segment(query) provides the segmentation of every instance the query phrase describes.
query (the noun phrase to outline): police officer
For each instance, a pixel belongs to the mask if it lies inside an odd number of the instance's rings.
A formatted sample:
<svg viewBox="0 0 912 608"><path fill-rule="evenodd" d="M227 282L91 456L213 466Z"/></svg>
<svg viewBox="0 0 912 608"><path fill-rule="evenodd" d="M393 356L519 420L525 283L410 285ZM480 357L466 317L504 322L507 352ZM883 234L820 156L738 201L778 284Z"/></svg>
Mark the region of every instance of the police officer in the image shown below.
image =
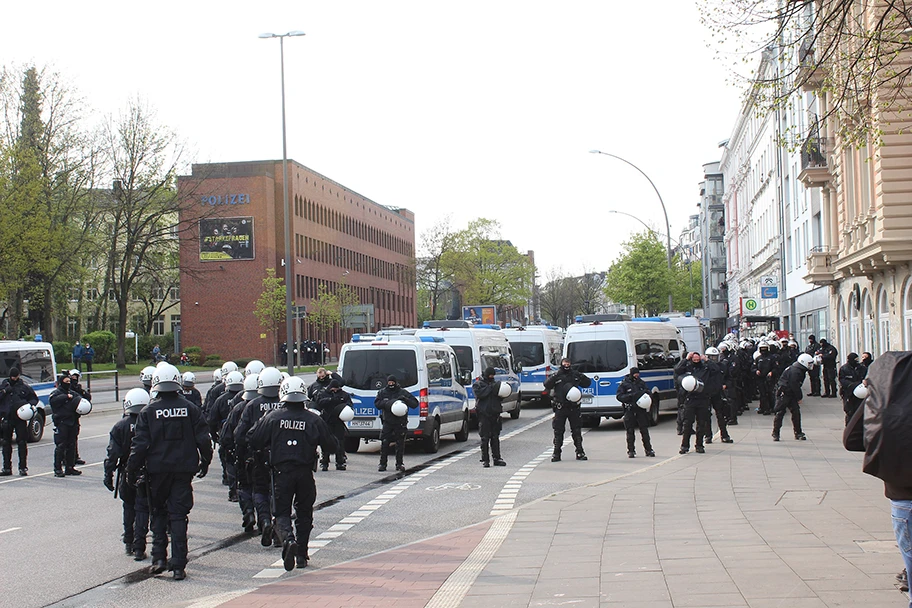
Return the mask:
<svg viewBox="0 0 912 608"><path fill-rule="evenodd" d="M655 457L650 438L648 411L638 405L638 401L645 396L650 402L648 385L640 378L640 370L633 366L618 387L616 395L618 400L624 405L624 414L623 418L626 431L628 458L635 458L635 430L639 429L646 457Z"/></svg>
<svg viewBox="0 0 912 608"><path fill-rule="evenodd" d="M236 370L226 374L223 378L225 390L213 403L208 413L207 419L212 441L219 445L218 453L222 469L222 484L229 487L229 500L236 499L236 489L235 466L232 455L225 446L220 444L219 439L222 428L233 406L232 402L243 390L244 376Z"/></svg>
<svg viewBox="0 0 912 608"><path fill-rule="evenodd" d="M182 394L185 398L201 408L203 404L202 400L202 396L199 390L195 388L195 373L188 371L183 373L182 378Z"/></svg>
<svg viewBox="0 0 912 608"><path fill-rule="evenodd" d="M239 460L235 438L235 429L248 402L257 396L257 374L249 374L243 380L243 387L241 391L228 401L229 412L219 432L219 453L225 464L229 484L229 502L239 502L239 490L241 485L240 472L244 465L243 461ZM243 512L252 506L252 502L240 506Z"/></svg>
<svg viewBox="0 0 912 608"><path fill-rule="evenodd" d="M823 398L836 398L837 394L836 385L838 350L825 339L820 339L820 355L822 359L823 385Z"/></svg>
<svg viewBox="0 0 912 608"><path fill-rule="evenodd" d="M788 367L778 380L776 391L777 402L776 400L774 423L772 435L774 441L780 441L780 432L786 409L790 410L795 440L806 440L806 435L802 432L801 423L800 405L803 396L802 387L807 372L814 364L814 358L807 354L801 354L797 362Z"/></svg>
<svg viewBox="0 0 912 608"><path fill-rule="evenodd" d="M337 380L340 386L344 386L344 382L341 376L334 372L328 372L325 368L321 367L317 370L317 379L309 386L307 391L308 399L314 403L318 402L322 392L328 390L330 382Z"/></svg>
<svg viewBox="0 0 912 608"><path fill-rule="evenodd" d="M249 449L247 433L264 415L283 406L278 396L282 379L281 373L276 367L266 367L257 377L257 396L248 402L244 407L234 431L238 466L238 493L244 513L244 526L248 533L252 532L251 514L253 523L257 524L261 534L261 544L266 547L275 540L272 525L272 515L270 501L270 476L266 453Z"/></svg>
<svg viewBox="0 0 912 608"><path fill-rule="evenodd" d="M808 396L821 396L821 385L820 368L816 364L808 373L808 376L810 380L811 392L806 395ZM810 335L808 338L808 345L804 348L804 353L814 357L819 354L820 347L814 335Z"/></svg>
<svg viewBox="0 0 912 608"><path fill-rule="evenodd" d="M296 377L291 377L282 382L278 396L285 407L275 409L259 419L248 433L247 438L250 448L268 453L273 479L272 485L275 503L275 531L282 543L283 564L286 570L306 567L309 559L307 548L313 524L313 506L317 495L313 473L316 462L316 450L319 445L324 454L337 450L336 441L321 418L304 407L307 396L303 381ZM291 509L293 505L296 513L295 525L297 534L293 531L291 521Z"/></svg>
<svg viewBox="0 0 912 608"><path fill-rule="evenodd" d="M712 410L715 412L717 423L719 427L721 440L724 443L734 443L727 430L728 418L728 410L727 405L724 399L725 381L725 373L720 365L720 351L715 347L710 347L705 350L707 359L704 363L708 366L715 369L714 377L720 384L717 390L712 390L710 394L710 402ZM710 416L710 423L706 429L705 444L712 444L712 434L711 413Z"/></svg>
<svg viewBox="0 0 912 608"><path fill-rule="evenodd" d="M858 359L858 355L854 352L848 354L846 363L839 370L838 375L838 379L840 387L840 395L843 401L846 426L863 400L854 396L854 389L865 379L867 372L867 367L862 364Z"/></svg>
<svg viewBox="0 0 912 608"><path fill-rule="evenodd" d="M723 398L726 405L727 425L738 425L738 417L741 412L741 395L740 386L741 382L740 375L741 370L739 359L734 347L727 343L723 343L719 346L720 356L718 365L723 376Z"/></svg>
<svg viewBox="0 0 912 608"><path fill-rule="evenodd" d="M48 399L52 412L52 420L55 426L54 431L55 450L54 455L54 477L63 477L67 475L79 476L83 473L75 468L75 443L78 432L78 416L77 409L82 399L80 395L71 390L71 379L69 375L65 374L58 379L58 386Z"/></svg>
<svg viewBox="0 0 912 608"><path fill-rule="evenodd" d="M27 404L34 406L38 404L39 400L33 389L20 378L20 370L16 367L11 367L9 371L9 377L0 382L0 443L2 447L3 464L0 476L10 476L12 472L12 447L13 435L15 431L18 454L19 475L23 476L27 475L27 457L28 449L27 445L28 423L18 415L19 408Z"/></svg>
<svg viewBox="0 0 912 608"><path fill-rule="evenodd" d="M683 435L684 411L684 406L687 393L681 385L681 380L686 373L686 368L681 364L687 357L674 366L673 373L674 385L676 390L677 404L676 419L677 435Z"/></svg>
<svg viewBox="0 0 912 608"><path fill-rule="evenodd" d="M152 386L152 377L155 371L155 366L146 366L141 370L140 375L140 381L144 389L151 394Z"/></svg>
<svg viewBox="0 0 912 608"><path fill-rule="evenodd" d="M339 416L344 406L352 407L352 401L350 395L342 389L342 379L331 379L327 390L318 393L316 408L321 412L321 416L335 438L337 445L335 454L336 470L345 471L347 458L344 448L344 440L346 432L346 426ZM329 466L330 452L323 452L321 460L321 471L327 471Z"/></svg>
<svg viewBox="0 0 912 608"><path fill-rule="evenodd" d="M700 353L694 351L688 355L687 359L681 361L676 367L685 372L681 383L686 392L682 443L679 453L684 454L688 453L690 448L690 437L693 431L694 422L696 424L696 432L695 449L697 453L705 453L703 440L711 423L711 400L713 395L721 390L721 374L715 366L705 363Z"/></svg>
<svg viewBox="0 0 912 608"><path fill-rule="evenodd" d="M143 483L141 489L127 483L125 472L127 460L130 454L138 414L150 401L149 394L144 389L134 388L127 392L123 401L124 417L113 426L110 432L107 456L104 462L104 486L121 498L123 511L123 540L126 554L133 555L135 561L143 561L146 557L146 540L149 524L149 509L147 492ZM115 482L115 471L118 477Z"/></svg>
<svg viewBox="0 0 912 608"><path fill-rule="evenodd" d="M187 561L188 545L187 535L188 516L193 504L192 478L196 475L201 478L205 476L212 458L212 446L206 423L199 408L181 396L181 374L174 365L166 364L158 368L153 377L153 390L157 392L157 397L139 413L135 428L135 432L127 465L129 480L134 483L142 469L146 470L151 512L151 527L153 532L151 573L158 574L167 568L173 571L173 580L184 580ZM171 564L166 561L169 526L171 537Z"/></svg>
<svg viewBox="0 0 912 608"><path fill-rule="evenodd" d="M379 390L375 398L375 407L379 410L382 423L380 461L378 468L380 472L386 471L391 441L396 443L396 471L405 471L404 460L404 450L408 418L408 412L400 416L392 411L393 402L402 401L409 409L419 407L419 402L412 394L400 386L395 375L388 375L386 386Z"/></svg>
<svg viewBox="0 0 912 608"><path fill-rule="evenodd" d="M222 381L222 374L221 369L216 369L212 374L212 378L213 382L207 392L202 405L203 412L207 417L212 405L225 389L225 385Z"/></svg>
<svg viewBox="0 0 912 608"><path fill-rule="evenodd" d="M479 426L479 433L481 440L481 456L482 466L486 468L490 467L490 458L493 457L493 466L507 466L501 457L500 442L502 403L502 399L499 394L501 382L495 380L496 370L489 365L484 371L481 377L477 379L473 385L473 389L476 400L476 410Z"/></svg>
<svg viewBox="0 0 912 608"><path fill-rule="evenodd" d="M759 406L756 411L763 415L771 415L774 404L775 369L777 361L770 351L770 346L766 341L761 341L754 362L752 369L753 373L757 380L757 385L759 393Z"/></svg>
<svg viewBox="0 0 912 608"><path fill-rule="evenodd" d="M592 383L588 376L572 369L570 359L564 358L558 371L546 379L544 386L545 391L555 390L553 403L554 415L552 426L554 432L552 462L560 461L562 449L564 432L568 421L576 452L576 460L588 460L584 450L582 438L580 404L567 400L567 394L571 388L578 387L587 388Z"/></svg>
<svg viewBox="0 0 912 608"><path fill-rule="evenodd" d="M80 382L81 377L81 373L79 370L74 368L69 371L71 378L71 390L79 394L84 399L90 402L92 399L90 390L82 386ZM78 435L81 429L81 425L77 417L77 428L76 430L77 438L74 444L75 459L74 462L77 465L85 465L86 461L81 458L79 454L78 439Z"/></svg>

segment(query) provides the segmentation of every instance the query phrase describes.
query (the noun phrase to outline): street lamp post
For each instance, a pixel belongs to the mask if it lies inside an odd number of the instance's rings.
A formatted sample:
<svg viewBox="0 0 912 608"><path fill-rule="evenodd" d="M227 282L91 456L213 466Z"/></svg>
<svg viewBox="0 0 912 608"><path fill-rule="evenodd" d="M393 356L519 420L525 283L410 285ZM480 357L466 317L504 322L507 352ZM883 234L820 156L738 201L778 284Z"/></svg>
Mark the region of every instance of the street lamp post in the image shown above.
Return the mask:
<svg viewBox="0 0 912 608"><path fill-rule="evenodd" d="M667 248L667 264L669 272L669 280L671 280L672 262L672 255L670 231L670 224L668 218L667 210L663 200L657 188L653 182L645 172L633 163L619 156L597 150L591 150L590 153L603 155L611 157L621 161L631 166L644 176L653 188L658 198L663 210L666 226ZM672 290L669 288L668 303L668 312L673 311L673 303Z"/></svg>
<svg viewBox="0 0 912 608"><path fill-rule="evenodd" d="M289 375L294 375L294 361L292 355L294 342L292 304L292 270L291 247L291 230L288 191L287 150L285 100L284 67L284 37L305 36L304 32L295 30L282 34L265 33L259 35L259 39L278 38L280 42L281 103L282 125L283 206L284 214L284 257L285 275L286 341L286 346L288 370Z"/></svg>

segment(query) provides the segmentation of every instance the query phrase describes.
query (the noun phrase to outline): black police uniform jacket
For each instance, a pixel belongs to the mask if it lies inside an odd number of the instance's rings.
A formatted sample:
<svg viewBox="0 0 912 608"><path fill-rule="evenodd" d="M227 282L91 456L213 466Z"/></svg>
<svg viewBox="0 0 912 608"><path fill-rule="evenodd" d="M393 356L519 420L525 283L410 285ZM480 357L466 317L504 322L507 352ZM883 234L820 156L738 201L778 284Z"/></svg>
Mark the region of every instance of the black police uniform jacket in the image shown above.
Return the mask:
<svg viewBox="0 0 912 608"><path fill-rule="evenodd" d="M106 475L112 475L116 470L125 468L127 460L130 454L138 414L129 414L116 422L111 430L109 437L109 443L107 449L107 456L104 462L104 470Z"/></svg>
<svg viewBox="0 0 912 608"><path fill-rule="evenodd" d="M390 389L388 385L378 391L374 402L375 406L380 412L380 416L383 423L403 426L407 425L408 415L400 416L394 415L390 410L393 403L400 400L404 402L409 408L415 408L419 406L419 401L408 391L398 385L394 389Z"/></svg>
<svg viewBox="0 0 912 608"><path fill-rule="evenodd" d="M329 388L329 384L336 379L339 383L340 387L344 387L345 383L340 375L334 372L331 372L326 374L323 379L318 379L309 386L307 391L308 399L315 402L319 400L321 394Z"/></svg>
<svg viewBox="0 0 912 608"><path fill-rule="evenodd" d="M785 370L780 377L777 386L777 394L780 394L792 401L796 403L802 399L802 385L806 376L807 368L798 363L794 363Z"/></svg>
<svg viewBox="0 0 912 608"><path fill-rule="evenodd" d="M318 446L326 453L334 453L338 450L337 442L322 419L299 404L293 404L269 412L259 420L247 434L247 443L252 450L268 450L272 467L295 466L311 468L316 460L316 450Z"/></svg>
<svg viewBox="0 0 912 608"><path fill-rule="evenodd" d="M329 390L323 391L319 396L315 407L321 412L321 416L325 422L329 423L338 421L339 414L346 405L352 408L353 404L350 395L342 389L340 389L334 393Z"/></svg>
<svg viewBox="0 0 912 608"><path fill-rule="evenodd" d="M738 382L741 369L739 360L736 354L730 352L721 357L717 365L722 373L723 379L723 384L729 387L733 386Z"/></svg>
<svg viewBox="0 0 912 608"><path fill-rule="evenodd" d="M691 392L684 391L686 404L697 406L709 406L711 398L721 391L722 381L722 373L713 362L703 362L696 364L684 358L676 367L676 371L682 371L681 377L691 375L696 379L703 383L703 390Z"/></svg>
<svg viewBox="0 0 912 608"><path fill-rule="evenodd" d="M777 361L775 357L770 353L763 353L753 362L752 371L756 374L759 370L760 374L757 377L761 379L767 379L770 372L776 373L775 372Z"/></svg>
<svg viewBox="0 0 912 608"><path fill-rule="evenodd" d="M207 415L209 427L213 437L217 440L221 432L222 428L230 413L233 406L232 402L235 397L242 392L238 391L225 390L215 401L212 405Z"/></svg>
<svg viewBox="0 0 912 608"><path fill-rule="evenodd" d="M211 386L208 390L205 398L203 402L203 412L208 415L208 413L215 402L221 394L223 394L225 390L225 386L220 380Z"/></svg>
<svg viewBox="0 0 912 608"><path fill-rule="evenodd" d="M573 403L567 400L566 396L570 389L575 386L586 388L591 385L591 379L584 374L573 369L565 370L562 366L558 371L547 378L544 383L544 388L547 392L554 388L554 397L560 405L578 406L578 403Z"/></svg>
<svg viewBox="0 0 912 608"><path fill-rule="evenodd" d="M80 383L71 381L71 390L79 394L83 398L91 402L91 392L83 387Z"/></svg>
<svg viewBox="0 0 912 608"><path fill-rule="evenodd" d="M208 467L212 459L212 447L209 431L200 409L176 392L163 392L138 414L127 470L135 472L145 466L150 473L196 473L202 465Z"/></svg>
<svg viewBox="0 0 912 608"><path fill-rule="evenodd" d="M822 360L823 367L830 367L835 368L838 356L838 351L832 344L828 343L824 346L821 346L820 351L819 350Z"/></svg>
<svg viewBox="0 0 912 608"><path fill-rule="evenodd" d="M182 391L184 398L190 401L202 409L202 397L200 392L195 387L191 387Z"/></svg>
<svg viewBox="0 0 912 608"><path fill-rule="evenodd" d="M478 378L473 385L473 390L476 401L476 413L481 416L496 417L503 411L502 400L498 393L502 382L494 380L489 381L484 378Z"/></svg>
<svg viewBox="0 0 912 608"><path fill-rule="evenodd" d="M622 381L619 386L616 393L617 400L628 406L633 406L642 395L649 392L648 386L642 378L636 378L629 373Z"/></svg>
<svg viewBox="0 0 912 608"><path fill-rule="evenodd" d="M218 440L219 446L230 454L237 456L236 433L236 428L242 414L246 406L246 402L241 402L233 407L222 425Z"/></svg>
<svg viewBox="0 0 912 608"><path fill-rule="evenodd" d="M52 410L52 417L53 423L57 426L74 426L78 420L78 416L76 409L82 398L79 394L70 390L65 391L58 387L49 397L49 404Z"/></svg>
<svg viewBox="0 0 912 608"><path fill-rule="evenodd" d="M866 376L869 368L857 361L853 363L848 362L839 368L838 377L840 388L840 394L847 402L853 406L860 404L862 400L855 397L853 391L862 381Z"/></svg>
<svg viewBox="0 0 912 608"><path fill-rule="evenodd" d="M26 404L37 405L39 401L37 396L33 389L20 378L16 382L12 382L8 379L3 380L0 384L0 419L16 416L18 408Z"/></svg>
<svg viewBox="0 0 912 608"><path fill-rule="evenodd" d="M266 396L260 395L246 403L240 415L240 417L234 430L235 441L238 447L238 454L243 455L247 453L247 433L262 417L272 411L283 407L283 403L279 401L279 396Z"/></svg>

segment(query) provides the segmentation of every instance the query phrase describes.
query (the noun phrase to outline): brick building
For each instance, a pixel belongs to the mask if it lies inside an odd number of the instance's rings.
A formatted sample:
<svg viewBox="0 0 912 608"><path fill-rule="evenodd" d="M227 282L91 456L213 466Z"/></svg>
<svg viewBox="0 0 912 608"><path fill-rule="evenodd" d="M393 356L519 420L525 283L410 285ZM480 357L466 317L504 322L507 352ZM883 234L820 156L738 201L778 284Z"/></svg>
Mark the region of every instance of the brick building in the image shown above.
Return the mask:
<svg viewBox="0 0 912 608"><path fill-rule="evenodd" d="M276 337L264 329L253 314L267 269L274 268L278 277L284 278L284 245L282 161L194 164L191 175L178 178L179 193L189 201L181 215L181 224L191 226L180 235L182 345L201 347L205 354L217 353L225 359L255 358L273 362L278 344L284 342L284 324ZM385 207L294 161L288 160L290 218L292 222L293 301L309 308L322 283L331 294L344 285L354 290L360 303L357 313L346 316L371 325L359 328L374 330L387 325L416 325L414 262L415 252L414 214L410 210ZM348 328L334 327L325 336L333 357L353 330L351 320ZM323 334L305 320L295 324L296 340L323 340Z"/></svg>

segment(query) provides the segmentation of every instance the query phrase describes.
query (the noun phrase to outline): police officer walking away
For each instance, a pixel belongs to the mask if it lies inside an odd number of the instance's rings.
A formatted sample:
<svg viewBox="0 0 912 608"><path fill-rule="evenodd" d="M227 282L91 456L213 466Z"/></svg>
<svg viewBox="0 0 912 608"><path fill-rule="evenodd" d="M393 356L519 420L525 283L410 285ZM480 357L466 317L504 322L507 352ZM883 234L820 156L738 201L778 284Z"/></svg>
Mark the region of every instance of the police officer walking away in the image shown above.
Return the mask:
<svg viewBox="0 0 912 608"><path fill-rule="evenodd" d="M806 395L808 396L821 396L821 385L820 368L816 365L807 373L810 380L811 392ZM807 346L804 350L804 353L814 357L819 353L820 345L813 334L808 337L809 342Z"/></svg>
<svg viewBox="0 0 912 608"><path fill-rule="evenodd" d="M836 383L838 351L835 347L828 343L826 339L820 339L820 354L822 359L823 375L823 398L837 398L837 393Z"/></svg>
<svg viewBox="0 0 912 608"><path fill-rule="evenodd" d="M482 377L477 379L473 385L473 389L476 400L476 409L479 426L479 433L481 441L481 461L484 468L490 467L490 458L493 457L493 466L507 466L501 457L500 442L502 404L502 400L500 396L501 382L495 380L496 370L490 366L484 370Z"/></svg>
<svg viewBox="0 0 912 608"><path fill-rule="evenodd" d="M134 483L142 468L146 470L151 512L151 527L153 532L151 573L158 574L167 568L173 571L173 580L184 580L187 561L188 545L187 531L189 513L193 505L192 478L196 475L201 478L206 475L212 458L212 445L206 422L199 408L181 396L181 374L174 365L164 364L153 374L153 390L157 392L157 397L139 413L135 428L135 432L127 465L129 480ZM171 536L171 564L166 561L169 523Z"/></svg>
<svg viewBox="0 0 912 608"><path fill-rule="evenodd" d="M316 497L316 490L313 473L316 462L316 450L318 446L325 454L336 450L336 441L321 418L304 407L307 396L303 381L297 377L289 377L280 386L279 397L284 407L269 412L257 421L246 437L251 450L268 451L273 478L272 484L275 504L275 531L282 543L283 567L290 572L294 567L303 568L307 566L309 558L307 551L311 531L313 527L313 507ZM291 516L292 505L296 513L296 535L292 528Z"/></svg>
<svg viewBox="0 0 912 608"><path fill-rule="evenodd" d="M52 420L54 424L54 440L55 444L54 461L54 477L63 477L67 475L79 476L83 473L75 468L75 444L78 433L78 416L77 409L82 399L80 395L71 389L71 377L65 373L58 380L58 386L48 399L52 412Z"/></svg>
<svg viewBox="0 0 912 608"><path fill-rule="evenodd" d="M624 404L624 414L623 418L626 431L628 458L635 458L635 430L639 428L646 457L656 457L652 447L648 428L649 424L648 411L638 405L639 400L644 397L651 403L647 384L640 377L639 368L631 367L627 376L620 383L616 393L618 401Z"/></svg>
<svg viewBox="0 0 912 608"><path fill-rule="evenodd" d="M775 414L772 436L774 441L779 441L782 424L786 409L790 410L795 440L806 440L806 436L802 431L801 423L800 404L803 396L802 387L807 371L814 366L814 358L805 353L800 355L798 360L786 369L780 377L777 384Z"/></svg>
<svg viewBox="0 0 912 608"><path fill-rule="evenodd" d="M344 442L347 426L339 417L341 412L346 406L352 407L352 401L350 395L342 389L342 381L338 379L331 379L328 389L319 393L316 405L321 412L321 416L336 440L336 446L335 456L336 470L345 471L347 458L344 447ZM327 471L329 466L330 452L323 451L321 461L321 471Z"/></svg>
<svg viewBox="0 0 912 608"><path fill-rule="evenodd" d="M9 377L0 383L0 443L2 447L3 464L0 476L10 476L12 472L12 447L13 435L15 431L18 454L19 472L21 476L27 475L27 457L28 449L27 445L28 423L18 415L19 408L27 404L33 406L38 404L38 398L34 390L21 379L19 369L13 366L9 371Z"/></svg>
<svg viewBox="0 0 912 608"><path fill-rule="evenodd" d="M408 411L403 415L398 415L392 411L394 402L401 401L410 409L419 407L419 402L412 394L399 385L396 376L390 374L387 378L387 385L379 390L375 398L375 406L380 412L382 424L380 460L378 471L382 472L387 470L388 457L391 441L396 443L396 471L405 471L404 460L404 450L408 418Z"/></svg>
<svg viewBox="0 0 912 608"><path fill-rule="evenodd" d="M183 373L182 378L182 393L185 398L193 403L202 409L202 396L199 390L195 388L195 384L196 378L193 372L188 371Z"/></svg>
<svg viewBox="0 0 912 608"><path fill-rule="evenodd" d="M554 390L554 399L553 403L554 415L552 426L554 432L552 462L560 461L562 449L564 433L568 420L576 451L576 460L588 460L584 450L582 438L580 405L567 399L567 393L574 387L589 388L591 381L588 376L572 369L570 359L564 358L558 371L546 379L544 386L545 391Z"/></svg>
<svg viewBox="0 0 912 608"><path fill-rule="evenodd" d="M141 489L127 483L125 471L127 460L130 454L138 414L150 401L149 394L143 389L135 388L128 391L123 401L124 415L111 429L106 458L104 462L104 486L109 490L118 494L123 504L123 540L126 554L134 556L135 561L146 560L146 540L149 524L149 507L144 483ZM118 475L115 481L115 471Z"/></svg>

